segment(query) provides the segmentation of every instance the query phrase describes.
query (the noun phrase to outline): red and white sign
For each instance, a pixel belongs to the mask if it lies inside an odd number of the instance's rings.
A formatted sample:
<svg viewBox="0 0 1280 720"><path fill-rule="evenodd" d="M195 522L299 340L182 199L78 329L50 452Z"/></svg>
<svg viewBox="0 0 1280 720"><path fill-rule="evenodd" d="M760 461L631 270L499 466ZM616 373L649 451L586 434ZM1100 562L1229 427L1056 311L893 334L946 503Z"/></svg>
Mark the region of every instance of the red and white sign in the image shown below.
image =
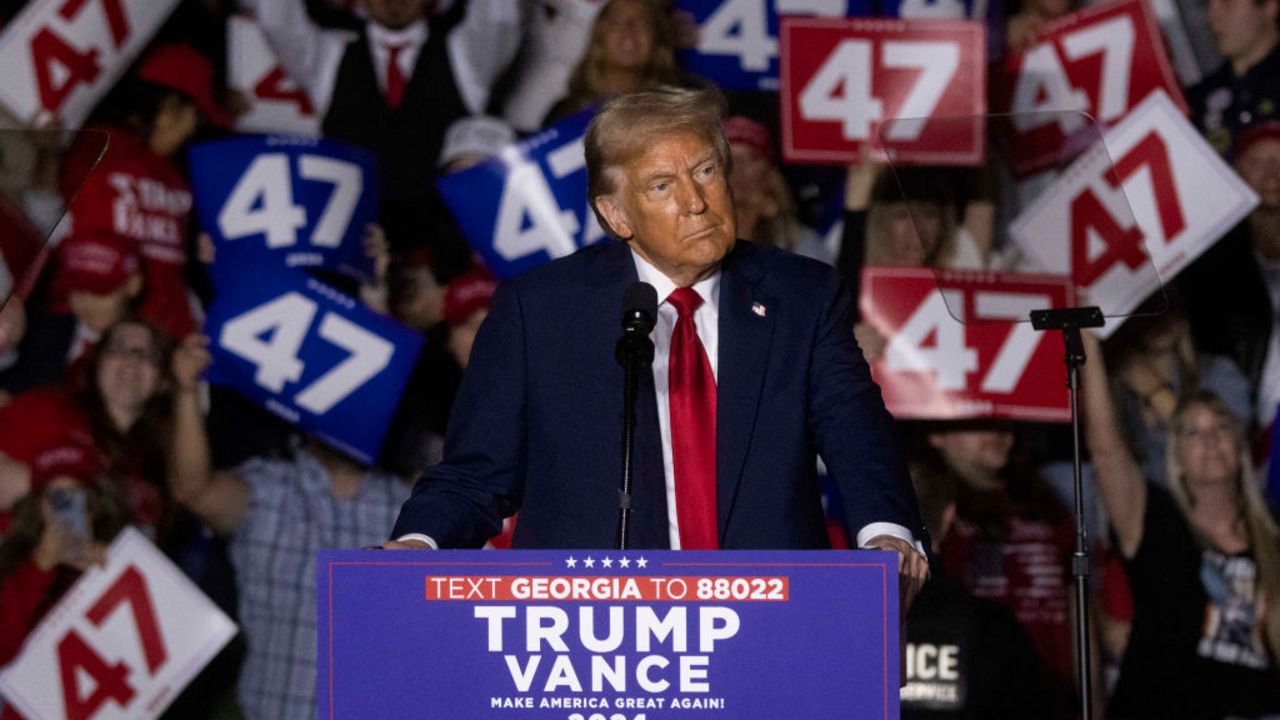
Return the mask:
<svg viewBox="0 0 1280 720"><path fill-rule="evenodd" d="M781 84L783 153L787 161L823 163L848 163L860 161L865 144L890 152L894 162L957 165L974 165L983 162L985 129L980 119L986 114L985 28L981 22L953 20L913 20L782 18L780 80Z"/></svg>
<svg viewBox="0 0 1280 720"><path fill-rule="evenodd" d="M992 97L996 112L1010 113L1015 169L1021 175L1052 166L1090 145L1095 133L1090 117L1105 127L1118 122L1146 98L1163 89L1184 114L1187 107L1161 38L1157 17L1144 0L1118 0L1091 5L1047 25L1027 51L1008 56ZM1086 134L1084 143L1072 136Z"/></svg>
<svg viewBox="0 0 1280 720"><path fill-rule="evenodd" d="M97 102L114 84L178 4L179 0L33 0L4 30L0 38L0 67L5 68L4 79L0 86L0 101L15 118L32 126L44 126L56 118L65 127L80 127Z"/></svg>
<svg viewBox="0 0 1280 720"><path fill-rule="evenodd" d="M1066 277L910 268L867 267L863 271L860 304L863 318L888 340L882 357L872 364L873 375L882 390L886 404L893 416L906 419L954 419L988 417L1059 422L1070 420L1069 396L1065 387L1064 350L1060 333L1035 331L1028 320L1032 310L1073 306L1075 297Z"/></svg>
<svg viewBox="0 0 1280 720"><path fill-rule="evenodd" d="M0 694L28 720L144 720L157 717L236 632L236 626L137 530L127 528L111 546L105 566L87 571L48 614L27 640L20 655L0 675Z"/></svg>
<svg viewBox="0 0 1280 720"><path fill-rule="evenodd" d="M1070 275L1090 304L1099 306L1107 316L1121 316L1132 311L1163 282L1167 282L1256 207L1258 197L1215 152L1162 92L1141 103L1126 119L1105 134L1102 142L1077 159L1056 183L1011 224L1010 235L1039 270ZM1098 331L1105 338L1123 321L1117 318Z"/></svg>
<svg viewBox="0 0 1280 720"><path fill-rule="evenodd" d="M306 90L288 77L269 44L259 24L252 17L237 15L229 18L227 31L228 53L228 84L249 102L248 111L236 118L236 129L240 131L274 134L279 133L312 136L320 135L320 119Z"/></svg>

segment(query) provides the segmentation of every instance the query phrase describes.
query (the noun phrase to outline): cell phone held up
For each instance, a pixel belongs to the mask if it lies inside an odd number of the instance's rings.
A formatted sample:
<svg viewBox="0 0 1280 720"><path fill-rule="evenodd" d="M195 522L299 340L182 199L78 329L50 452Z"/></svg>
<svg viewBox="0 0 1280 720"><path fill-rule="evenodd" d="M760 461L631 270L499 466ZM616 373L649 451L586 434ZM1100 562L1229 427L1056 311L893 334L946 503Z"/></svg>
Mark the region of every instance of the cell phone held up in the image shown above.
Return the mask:
<svg viewBox="0 0 1280 720"><path fill-rule="evenodd" d="M75 561L83 557L89 538L89 528L87 508L87 494L82 489L60 488L51 492L48 498L51 506L53 522L63 525L74 541L68 545L62 561Z"/></svg>

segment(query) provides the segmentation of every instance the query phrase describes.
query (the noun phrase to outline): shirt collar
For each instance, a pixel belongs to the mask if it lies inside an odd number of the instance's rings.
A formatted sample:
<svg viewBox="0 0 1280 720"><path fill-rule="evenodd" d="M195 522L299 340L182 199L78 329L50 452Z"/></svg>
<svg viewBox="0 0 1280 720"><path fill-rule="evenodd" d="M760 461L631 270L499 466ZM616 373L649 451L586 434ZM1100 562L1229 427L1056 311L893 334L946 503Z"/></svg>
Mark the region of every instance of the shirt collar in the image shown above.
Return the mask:
<svg viewBox="0 0 1280 720"><path fill-rule="evenodd" d="M427 24L425 19L421 19L400 30L389 29L372 22L366 24L368 35L371 44L379 48L384 48L390 46L403 46L420 47L427 40Z"/></svg>
<svg viewBox="0 0 1280 720"><path fill-rule="evenodd" d="M628 243L636 268L639 280L653 286L657 292L659 304L664 303L668 297L678 286L672 280L637 253ZM696 283L692 288L702 299L704 304L714 309L718 309L718 301L721 272L718 267L711 275Z"/></svg>

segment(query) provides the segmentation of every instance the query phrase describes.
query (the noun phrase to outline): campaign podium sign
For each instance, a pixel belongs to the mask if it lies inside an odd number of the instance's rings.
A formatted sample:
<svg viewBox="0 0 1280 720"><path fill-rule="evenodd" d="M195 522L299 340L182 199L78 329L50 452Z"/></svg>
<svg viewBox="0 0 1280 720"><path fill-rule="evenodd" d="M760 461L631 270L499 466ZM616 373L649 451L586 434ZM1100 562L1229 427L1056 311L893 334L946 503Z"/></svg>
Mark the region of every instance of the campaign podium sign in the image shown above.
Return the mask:
<svg viewBox="0 0 1280 720"><path fill-rule="evenodd" d="M897 718L899 713L897 556L876 551L460 551L322 551L318 558L318 718L355 719L395 717L559 720L696 718L752 719Z"/></svg>

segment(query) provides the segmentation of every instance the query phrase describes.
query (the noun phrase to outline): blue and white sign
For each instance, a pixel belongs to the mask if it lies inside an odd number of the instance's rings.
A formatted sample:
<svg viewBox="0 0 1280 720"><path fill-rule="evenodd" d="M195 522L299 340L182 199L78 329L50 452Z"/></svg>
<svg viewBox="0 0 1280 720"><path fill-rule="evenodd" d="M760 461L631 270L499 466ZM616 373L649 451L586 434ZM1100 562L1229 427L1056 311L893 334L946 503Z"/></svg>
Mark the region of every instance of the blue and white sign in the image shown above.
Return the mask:
<svg viewBox="0 0 1280 720"><path fill-rule="evenodd" d="M425 717L461 720L776 720L780 718L886 720L899 717L897 554L877 551L396 551L320 551L317 560L317 717L368 720L396 717Z"/></svg>
<svg viewBox="0 0 1280 720"><path fill-rule="evenodd" d="M194 200L202 229L212 237L217 255L213 273L216 279L251 264L266 263L282 267L334 269L366 280L373 278L373 261L366 253L362 242L369 224L376 222L378 205L375 157L367 152L333 140L290 136L246 136L195 145L189 152Z"/></svg>
<svg viewBox="0 0 1280 720"><path fill-rule="evenodd" d="M361 462L372 463L380 451L386 431L424 340L420 334L389 318L378 314L352 298L298 271L253 264L241 269L235 282L221 287L208 311L205 333L210 337L213 362L207 375L210 382L226 385Z"/></svg>
<svg viewBox="0 0 1280 720"><path fill-rule="evenodd" d="M473 248L482 255L488 267L500 279L508 278L555 258L564 256L607 237L588 205L583 137L592 114L588 111L571 116L522 142L502 148L496 156L476 167L441 178L436 184Z"/></svg>
<svg viewBox="0 0 1280 720"><path fill-rule="evenodd" d="M871 15L870 0L678 0L677 7L692 16L698 27L696 47L681 53L680 63L683 68L713 80L724 90L775 91L779 89L778 41L780 16L861 17Z"/></svg>

